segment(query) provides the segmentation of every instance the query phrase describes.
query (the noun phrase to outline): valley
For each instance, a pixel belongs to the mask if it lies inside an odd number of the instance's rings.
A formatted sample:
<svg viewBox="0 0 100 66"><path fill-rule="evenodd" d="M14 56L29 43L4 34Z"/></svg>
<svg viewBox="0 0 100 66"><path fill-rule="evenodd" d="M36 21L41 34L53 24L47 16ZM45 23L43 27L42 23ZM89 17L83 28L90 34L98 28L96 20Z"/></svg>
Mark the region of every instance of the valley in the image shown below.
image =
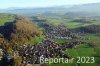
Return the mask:
<svg viewBox="0 0 100 66"><path fill-rule="evenodd" d="M100 66L100 14L99 12L100 10L97 6L96 8L97 5L100 6L100 4L98 3L87 4L71 6L70 7L62 6L51 7L43 8L23 8L9 9L0 11L0 66L35 66L36 63L37 65L38 66ZM72 63L62 63L64 62L56 63L51 63L53 64L45 63L40 63L40 57L47 58L50 60L53 58L65 58L70 59L74 58L74 62ZM77 62L78 58L76 57L82 57L83 59L80 61L84 61L84 58L88 57L90 60L88 63L82 63L84 62L78 63ZM91 8L91 7L95 9L94 10L92 9ZM92 61L91 59L92 57Z"/></svg>

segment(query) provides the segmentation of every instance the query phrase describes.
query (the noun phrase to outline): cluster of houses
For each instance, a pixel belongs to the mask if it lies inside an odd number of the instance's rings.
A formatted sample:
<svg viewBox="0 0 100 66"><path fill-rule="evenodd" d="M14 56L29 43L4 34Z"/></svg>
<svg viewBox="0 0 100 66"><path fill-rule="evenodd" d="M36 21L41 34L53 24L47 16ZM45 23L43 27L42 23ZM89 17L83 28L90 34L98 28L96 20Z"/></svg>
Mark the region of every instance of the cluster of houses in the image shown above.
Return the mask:
<svg viewBox="0 0 100 66"><path fill-rule="evenodd" d="M52 40L52 38L63 39L69 40L76 39L84 40L86 38L78 37L85 34L83 31L83 33L81 32L75 32L69 31L71 30L62 24L57 26L52 26L54 25L42 23L42 27L46 30L44 30L44 34L45 34L47 38L51 38Z"/></svg>
<svg viewBox="0 0 100 66"><path fill-rule="evenodd" d="M66 50L63 50L63 47L61 45L54 42L50 40L45 40L43 41L37 45L27 45L21 46L19 53L20 57L21 55L23 59L23 63L28 64L39 64L40 62L40 58L41 56L45 58L60 58L64 57L65 58L69 58L69 56L63 52Z"/></svg>
<svg viewBox="0 0 100 66"><path fill-rule="evenodd" d="M68 42L61 44L59 44L49 39L45 39L47 40L44 40L40 43L36 45L27 45L21 46L19 52L19 57L20 55L23 59L23 62L22 63L26 65L27 64L39 64L40 62L40 57L49 58L71 58L69 55L64 53L65 50L67 50L67 48L75 48L81 44L85 44L82 42Z"/></svg>

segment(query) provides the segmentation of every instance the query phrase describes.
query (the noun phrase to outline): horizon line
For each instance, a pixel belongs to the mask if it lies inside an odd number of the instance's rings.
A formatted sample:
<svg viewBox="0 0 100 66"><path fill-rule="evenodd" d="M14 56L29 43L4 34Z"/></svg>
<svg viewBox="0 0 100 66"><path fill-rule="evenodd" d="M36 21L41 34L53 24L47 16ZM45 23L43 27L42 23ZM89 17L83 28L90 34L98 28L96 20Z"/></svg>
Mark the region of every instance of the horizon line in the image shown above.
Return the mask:
<svg viewBox="0 0 100 66"><path fill-rule="evenodd" d="M29 6L25 7L27 6L23 7L25 6L17 7L8 7L0 8L1 10L4 9L11 9L24 8L46 8L53 7L66 6L74 6L81 5L94 4L100 4L100 3L85 3L83 4L68 4L64 5L66 4L62 5L58 5L46 6Z"/></svg>

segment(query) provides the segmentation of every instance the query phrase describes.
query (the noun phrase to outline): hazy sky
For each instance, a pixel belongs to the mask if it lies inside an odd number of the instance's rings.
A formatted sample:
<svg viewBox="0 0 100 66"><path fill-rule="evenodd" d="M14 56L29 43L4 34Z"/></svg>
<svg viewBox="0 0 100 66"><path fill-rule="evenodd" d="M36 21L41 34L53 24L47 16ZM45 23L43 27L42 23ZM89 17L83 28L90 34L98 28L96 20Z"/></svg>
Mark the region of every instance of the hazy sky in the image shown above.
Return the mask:
<svg viewBox="0 0 100 66"><path fill-rule="evenodd" d="M15 7L45 7L52 6L65 5L75 4L79 4L92 3L100 3L100 0L0 0L0 8L4 8Z"/></svg>

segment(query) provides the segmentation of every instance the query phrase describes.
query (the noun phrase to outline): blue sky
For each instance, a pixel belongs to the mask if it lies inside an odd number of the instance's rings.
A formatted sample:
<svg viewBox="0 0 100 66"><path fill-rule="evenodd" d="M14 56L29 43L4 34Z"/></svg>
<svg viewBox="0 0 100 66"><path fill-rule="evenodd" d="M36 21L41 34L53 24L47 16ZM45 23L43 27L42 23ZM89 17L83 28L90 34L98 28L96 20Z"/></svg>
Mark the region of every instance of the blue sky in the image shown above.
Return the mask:
<svg viewBox="0 0 100 66"><path fill-rule="evenodd" d="M0 8L4 8L15 7L43 7L54 6L65 5L69 5L72 4L70 5L75 4L79 4L92 3L100 3L100 0L0 0Z"/></svg>

